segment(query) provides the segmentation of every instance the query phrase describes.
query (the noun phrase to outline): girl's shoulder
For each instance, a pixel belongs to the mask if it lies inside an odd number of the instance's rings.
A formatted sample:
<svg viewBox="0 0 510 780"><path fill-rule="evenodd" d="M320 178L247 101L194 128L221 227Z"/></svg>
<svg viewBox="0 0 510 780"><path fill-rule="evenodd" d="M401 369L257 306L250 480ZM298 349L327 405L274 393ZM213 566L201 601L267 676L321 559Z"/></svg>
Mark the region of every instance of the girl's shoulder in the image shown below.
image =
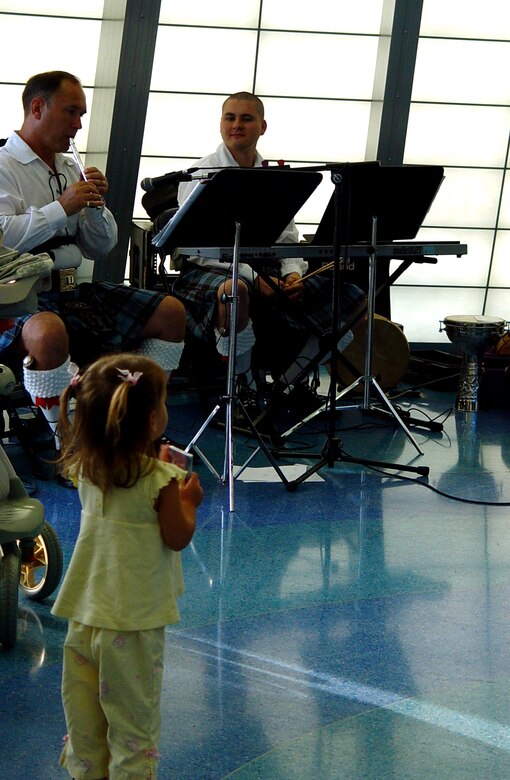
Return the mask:
<svg viewBox="0 0 510 780"><path fill-rule="evenodd" d="M181 482L186 478L186 472L174 464L159 460L155 458L150 470L144 479L151 493L156 490L156 494L173 480Z"/></svg>

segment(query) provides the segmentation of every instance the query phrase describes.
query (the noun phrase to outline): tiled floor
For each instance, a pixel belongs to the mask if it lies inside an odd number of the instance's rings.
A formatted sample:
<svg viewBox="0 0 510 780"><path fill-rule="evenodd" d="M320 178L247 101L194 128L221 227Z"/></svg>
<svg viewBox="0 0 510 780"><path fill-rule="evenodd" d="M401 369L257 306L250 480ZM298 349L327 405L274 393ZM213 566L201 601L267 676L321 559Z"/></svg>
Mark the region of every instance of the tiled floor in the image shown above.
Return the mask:
<svg viewBox="0 0 510 780"><path fill-rule="evenodd" d="M267 779L273 780L498 779L510 778L510 509L510 409L489 408L474 414L453 413L454 393L430 388L397 402L416 417L445 423L441 432L409 425L422 456L397 424L387 424L358 409L339 412L334 425L341 457L289 491L278 476L274 482L234 480L234 512L229 512L229 490L201 463L197 467L206 491L194 542L183 554L187 591L182 601L182 624L167 630L160 777L180 780ZM13 652L0 652L0 777L10 780L54 780L67 775L57 764L65 727L59 696L62 643L66 624L50 615L51 599L40 605L20 599L18 641ZM37 482L48 519L59 533L67 562L78 530L79 512L76 493L49 482ZM184 390L171 396L171 436L188 442L205 417L192 396ZM288 438L286 448L319 456L327 440L328 419L321 416ZM223 470L224 432L208 427L198 443L221 474ZM349 456L402 464L403 471L366 468L350 462ZM236 464L242 464L253 453L254 441L235 434ZM126 561L134 577L143 581L143 550L138 561ZM285 465L318 463L291 455L277 462ZM7 446L19 474L24 467L22 454ZM249 466L268 468L269 460L260 451ZM404 470L406 466L428 466L429 477Z"/></svg>

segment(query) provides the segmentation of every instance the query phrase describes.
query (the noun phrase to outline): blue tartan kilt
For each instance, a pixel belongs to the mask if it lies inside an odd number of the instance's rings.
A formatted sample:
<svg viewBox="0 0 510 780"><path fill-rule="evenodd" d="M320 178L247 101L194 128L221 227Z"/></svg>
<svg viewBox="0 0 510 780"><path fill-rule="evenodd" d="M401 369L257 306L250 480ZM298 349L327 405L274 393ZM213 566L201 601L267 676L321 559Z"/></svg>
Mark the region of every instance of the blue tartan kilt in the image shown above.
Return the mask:
<svg viewBox="0 0 510 780"><path fill-rule="evenodd" d="M93 345L94 353L101 354L133 349L140 341L140 334L148 320L164 298L164 294L105 282L83 282L72 292L63 294L50 292L39 294L37 312L50 311L58 315L64 321L70 338L71 354L75 345L87 343ZM24 324L33 315L27 314L14 319L0 321L5 329L0 331L0 352L8 350L20 335Z"/></svg>
<svg viewBox="0 0 510 780"><path fill-rule="evenodd" d="M297 301L289 301L282 296L282 300L269 299L257 294L257 283L250 284L251 315L253 320L270 318L272 322L278 322L294 330L322 334L332 327L333 303L333 278L331 272L323 272L303 281L303 296ZM227 269L216 269L193 265L189 263L174 284L172 293L185 304L187 312L187 328L194 336L202 340L211 340L213 333L218 289L231 275ZM366 298L365 293L355 285L346 283L341 286L339 312L340 323L345 323L363 304Z"/></svg>

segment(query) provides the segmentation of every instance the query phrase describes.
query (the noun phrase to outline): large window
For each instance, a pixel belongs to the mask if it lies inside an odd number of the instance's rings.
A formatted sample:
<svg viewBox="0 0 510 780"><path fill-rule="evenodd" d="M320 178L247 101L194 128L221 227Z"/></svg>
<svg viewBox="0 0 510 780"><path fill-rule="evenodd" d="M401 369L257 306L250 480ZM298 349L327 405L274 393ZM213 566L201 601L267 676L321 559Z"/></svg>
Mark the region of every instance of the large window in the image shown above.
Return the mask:
<svg viewBox="0 0 510 780"><path fill-rule="evenodd" d="M393 0L316 0L312 3L296 0L162 0L144 137L140 157L139 180L186 167L218 146L221 103L229 93L244 89L259 93L266 106L268 130L260 143L260 152L269 160L283 159L293 165L374 159L373 132L381 109ZM434 240L459 240L468 245L468 254L462 258L440 256L436 265L411 266L391 289L392 318L403 324L410 342L448 342L438 325L447 315L485 313L507 319L510 282L510 196L507 173L510 123L510 7L498 0L486 0L482 5L472 0L424 0L406 143L404 162L444 165L446 177L419 236ZM21 125L21 90L26 79L35 72L52 68L71 70L83 80L90 110L77 144L86 157L89 134L89 117L94 111L94 89L100 52L104 0L39 2L32 0L0 1L0 16L4 57L0 85L2 103L0 138ZM313 233L333 189L326 174L321 186L297 216L301 234ZM142 190L138 187L134 200L126 206L138 220L148 217L141 204ZM138 50L129 54L142 63L145 54Z"/></svg>
<svg viewBox="0 0 510 780"><path fill-rule="evenodd" d="M409 338L414 341L438 341L439 322L449 315L484 314L508 319L510 304L510 202L508 192L508 148L510 128L510 83L507 76L510 66L510 6L495 0L483 3L461 0L424 0L423 11L405 153L404 163L437 163L445 166L445 179L420 236L446 240L459 239L468 244L468 255L462 258L442 257L435 266L416 266L411 268L392 291L392 313L395 319L404 322Z"/></svg>
<svg viewBox="0 0 510 780"><path fill-rule="evenodd" d="M259 152L270 161L283 159L292 165L365 160L379 47L383 0L359 0L355 3L319 0L313 4L283 0L246 0L242 3L225 0L218 2L178 0L163 0L153 70L150 99L140 169L140 179L187 167L195 160L213 151L220 144L219 123L222 102L228 94L241 90L255 91L264 100L268 130L259 143ZM333 189L327 173L323 183L296 217L302 233L313 233ZM144 216L140 191L134 211L139 218Z"/></svg>
<svg viewBox="0 0 510 780"><path fill-rule="evenodd" d="M89 114L84 117L83 127L77 139L81 149L86 150L89 118L92 101L101 30L103 0L89 0L85 3L53 2L40 3L35 0L14 0L8 3L1 0L0 5L0 26L2 34L2 64L0 79L2 110L0 114L0 136L5 137L21 126L23 115L21 100L21 92L28 78L34 74L48 70L66 70L78 76L84 85L89 109ZM76 45L85 43L82 48Z"/></svg>
<svg viewBox="0 0 510 780"><path fill-rule="evenodd" d="M88 113L84 116L81 129L77 137L77 144L85 160L93 99L96 65L98 58L104 0L88 0L84 2L72 3L60 1L40 3L35 0L15 0L11 2L0 2L0 23L3 59L0 80L0 95L2 106L0 114L0 137L5 138L21 126L23 119L21 96L24 85L31 75L49 70L67 70L81 79L87 99ZM80 280L90 279L93 271L92 261L84 260L78 272Z"/></svg>

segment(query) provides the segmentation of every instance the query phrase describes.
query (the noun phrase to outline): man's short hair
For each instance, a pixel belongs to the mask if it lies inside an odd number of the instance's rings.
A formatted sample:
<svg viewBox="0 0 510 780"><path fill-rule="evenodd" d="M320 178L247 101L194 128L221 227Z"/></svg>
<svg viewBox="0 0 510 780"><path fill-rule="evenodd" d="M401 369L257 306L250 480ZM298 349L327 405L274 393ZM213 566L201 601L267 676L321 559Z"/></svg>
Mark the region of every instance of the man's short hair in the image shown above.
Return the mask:
<svg viewBox="0 0 510 780"><path fill-rule="evenodd" d="M257 113L263 120L265 111L263 102L260 98L252 93L245 91L241 91L230 95L224 102L222 108L223 112L226 103L231 99L248 101L253 103L256 108Z"/></svg>
<svg viewBox="0 0 510 780"><path fill-rule="evenodd" d="M69 81L76 85L81 86L81 82L77 77L70 73L65 71L49 71L32 76L27 82L22 94L22 100L25 116L29 114L31 102L34 98L39 97L48 102L53 95L59 90L63 81Z"/></svg>

